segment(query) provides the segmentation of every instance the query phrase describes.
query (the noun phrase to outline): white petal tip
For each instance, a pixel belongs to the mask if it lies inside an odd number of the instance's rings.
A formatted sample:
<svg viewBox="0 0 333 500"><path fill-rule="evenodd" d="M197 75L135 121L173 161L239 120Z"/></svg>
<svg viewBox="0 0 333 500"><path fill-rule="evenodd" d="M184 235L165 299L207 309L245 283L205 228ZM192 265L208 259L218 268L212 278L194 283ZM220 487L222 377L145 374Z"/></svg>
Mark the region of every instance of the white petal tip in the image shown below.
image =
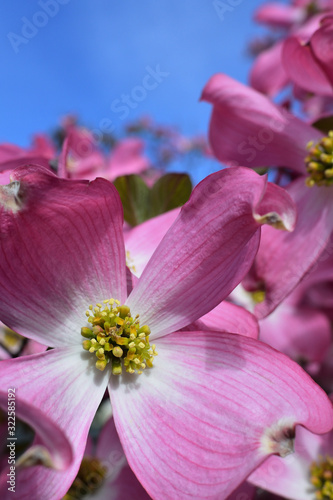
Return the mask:
<svg viewBox="0 0 333 500"><path fill-rule="evenodd" d="M0 205L4 207L8 211L15 213L19 211L22 207L22 203L19 196L20 186L20 181L14 181L7 185L0 186Z"/></svg>
<svg viewBox="0 0 333 500"><path fill-rule="evenodd" d="M280 230L289 231L289 232L293 230L293 228L287 221L282 219L276 212L270 212L264 215L254 214L254 217L257 222L262 225L266 224Z"/></svg>
<svg viewBox="0 0 333 500"><path fill-rule="evenodd" d="M275 454L280 456L285 457L294 452L295 424L291 420L287 419L281 419L270 427L266 429L261 439L261 444L260 451L265 455Z"/></svg>
<svg viewBox="0 0 333 500"><path fill-rule="evenodd" d="M38 465L42 465L46 467L51 468L57 469L58 468L52 459L50 454L47 449L43 446L31 446L16 462L16 466L24 468Z"/></svg>

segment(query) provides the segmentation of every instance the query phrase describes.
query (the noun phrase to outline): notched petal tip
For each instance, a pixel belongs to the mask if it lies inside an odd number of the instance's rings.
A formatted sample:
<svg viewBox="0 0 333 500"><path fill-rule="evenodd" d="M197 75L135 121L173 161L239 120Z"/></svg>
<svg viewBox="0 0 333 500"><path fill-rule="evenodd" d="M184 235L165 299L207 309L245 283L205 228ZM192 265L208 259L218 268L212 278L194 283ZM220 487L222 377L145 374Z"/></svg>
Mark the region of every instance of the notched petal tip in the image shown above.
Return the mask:
<svg viewBox="0 0 333 500"><path fill-rule="evenodd" d="M294 452L295 427L295 423L288 419L283 418L285 419L281 419L270 427L265 429L264 433L261 438L261 444L260 451L265 455L275 454L280 456L285 457Z"/></svg>
<svg viewBox="0 0 333 500"><path fill-rule="evenodd" d="M277 229L282 230L289 231L289 232L293 230L293 228L287 221L282 219L276 212L270 212L264 215L254 214L254 217L257 222L262 225L266 224L271 226Z"/></svg>
<svg viewBox="0 0 333 500"><path fill-rule="evenodd" d="M20 196L20 181L14 181L7 185L0 186L0 206L4 207L4 209L11 212L16 213L22 208L22 200Z"/></svg>
<svg viewBox="0 0 333 500"><path fill-rule="evenodd" d="M253 212L253 216L257 223L261 224L267 224L277 229L290 232L294 230L297 218L297 211L295 203L289 194L285 189L270 182L268 182L263 196Z"/></svg>
<svg viewBox="0 0 333 500"><path fill-rule="evenodd" d="M16 467L24 468L38 465L42 465L46 467L55 469L59 469L59 465L53 459L48 451L45 447L40 445L30 447L23 455L22 454L16 462Z"/></svg>

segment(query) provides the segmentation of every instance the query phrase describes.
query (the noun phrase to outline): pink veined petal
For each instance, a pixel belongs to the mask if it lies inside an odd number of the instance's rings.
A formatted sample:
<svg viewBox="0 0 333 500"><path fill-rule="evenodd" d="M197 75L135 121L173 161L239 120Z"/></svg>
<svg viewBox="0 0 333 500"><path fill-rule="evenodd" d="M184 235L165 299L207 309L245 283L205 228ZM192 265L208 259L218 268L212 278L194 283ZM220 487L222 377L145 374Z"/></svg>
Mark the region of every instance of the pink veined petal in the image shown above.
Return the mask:
<svg viewBox="0 0 333 500"><path fill-rule="evenodd" d="M288 84L288 76L281 63L281 58L282 42L280 42L275 44L270 48L262 52L256 59L252 67L250 75L250 83L252 87L258 91L271 97L275 95Z"/></svg>
<svg viewBox="0 0 333 500"><path fill-rule="evenodd" d="M285 28L291 28L294 24L303 22L305 18L306 14L305 10L299 7L295 7L287 5L282 5L279 3L271 2L263 5L256 10L254 18L256 22L266 24L272 27Z"/></svg>
<svg viewBox="0 0 333 500"><path fill-rule="evenodd" d="M45 415L42 416L39 410L19 399L19 391L16 380L13 380L11 384L4 387L0 392L0 406L8 417L8 428L6 427L6 444L16 441L17 437L15 433L16 423L16 418L22 420L32 428L37 434L46 452L53 467L58 470L65 470L71 463L73 459L73 454L71 445L64 431L57 425L53 419ZM3 370L2 365L11 361L9 360L1 362L0 369ZM12 441L8 431L9 428L13 428L11 436L13 436ZM6 461L6 474L8 471L8 461ZM13 414L9 414L12 410Z"/></svg>
<svg viewBox="0 0 333 500"><path fill-rule="evenodd" d="M308 188L304 182L304 178L300 178L288 186L288 191L296 203L298 212L298 218L296 226L292 233L272 231L269 227L263 228L259 250L254 264L257 276L264 283L266 292L265 300L256 306L255 313L258 318L262 318L268 315L296 286L309 271L323 252L330 238L333 227L333 187L318 187Z"/></svg>
<svg viewBox="0 0 333 500"><path fill-rule="evenodd" d="M90 183L86 181L70 181L59 178L37 167L16 169L14 178L19 182L20 190L14 197L14 210L1 209L0 232L0 246L2 258L0 266L1 297L0 312L1 320L11 328L21 334L52 347L78 343L81 339L80 330L86 323L85 311L89 305L111 297L124 301L126 296L125 255L122 231L123 216L121 203L118 194L112 184L102 178Z"/></svg>
<svg viewBox="0 0 333 500"><path fill-rule="evenodd" d="M200 318L199 322L203 330L211 330L236 333L257 339L259 334L259 325L254 315L242 307L236 305L226 301L223 301L208 313Z"/></svg>
<svg viewBox="0 0 333 500"><path fill-rule="evenodd" d="M139 174L148 169L150 165L148 159L144 155L144 144L142 140L135 138L127 138L116 145L111 155L108 166L108 179L113 180L119 176L134 174Z"/></svg>
<svg viewBox="0 0 333 500"><path fill-rule="evenodd" d="M147 265L137 285L127 299L127 303L133 314L139 314L142 323L149 325L153 338L181 329L195 321L219 304L240 281L249 268L257 251L259 235L258 226L253 216L253 212L260 211L260 202L264 196L266 180L250 170L244 168L224 169L204 179L194 190L189 201L184 205L178 217L165 236Z"/></svg>
<svg viewBox="0 0 333 500"><path fill-rule="evenodd" d="M281 352L283 352L296 361L301 361L306 363L315 362L319 363L323 361L328 350L332 343L330 323L326 315L317 310L312 310L307 307L295 307L289 304L284 301L274 312L260 322L260 339Z"/></svg>
<svg viewBox="0 0 333 500"><path fill-rule="evenodd" d="M28 423L33 419L35 428L40 432L49 420L55 422L65 434L73 448L73 460L65 471L61 472L39 466L16 470L16 496L22 500L53 500L64 496L76 476L85 449L87 436L91 422L107 387L109 371L97 372L87 353L80 346L59 348L44 353L0 362L0 369L2 386L6 392L8 387L17 387L16 401L18 409L22 408L31 418ZM0 490L1 498L8 499L4 490ZM53 437L49 436L50 442Z"/></svg>
<svg viewBox="0 0 333 500"><path fill-rule="evenodd" d="M125 232L124 233L124 237L127 259L127 264L133 273L138 277L141 275L146 265L161 241L168 230L176 219L180 211L180 207L153 218Z"/></svg>
<svg viewBox="0 0 333 500"><path fill-rule="evenodd" d="M307 154L306 146L310 140L316 141L323 137L321 133L273 103L265 96L223 74L217 74L211 78L204 88L201 99L214 105L210 123L210 143L215 155L221 162L252 167L275 165L288 167L301 173L305 173L304 159Z"/></svg>
<svg viewBox="0 0 333 500"><path fill-rule="evenodd" d="M121 384L111 378L109 388L116 426L129 463L139 480L154 499L183 500L187 498L226 499L270 453L283 453L286 438L290 452L290 441L294 427L298 422L314 432L326 432L333 427L333 411L331 403L325 393L298 365L282 354L260 342L243 336L217 332L184 332L169 335L156 341L157 357L152 370L145 370L136 381L125 375Z"/></svg>
<svg viewBox="0 0 333 500"><path fill-rule="evenodd" d="M310 482L310 468L312 463L319 461L327 455L332 457L333 445L333 432L322 435L317 435L313 434L301 426L296 428L295 453L283 459L275 456L270 457L257 469L248 478L251 483L271 492L286 498L296 500L313 500L315 497L315 490Z"/></svg>
<svg viewBox="0 0 333 500"><path fill-rule="evenodd" d="M283 66L289 77L293 82L309 92L322 95L332 95L333 91L332 83L329 80L325 72L314 56L310 45L305 45L300 42L297 37L290 37L283 43L282 58Z"/></svg>

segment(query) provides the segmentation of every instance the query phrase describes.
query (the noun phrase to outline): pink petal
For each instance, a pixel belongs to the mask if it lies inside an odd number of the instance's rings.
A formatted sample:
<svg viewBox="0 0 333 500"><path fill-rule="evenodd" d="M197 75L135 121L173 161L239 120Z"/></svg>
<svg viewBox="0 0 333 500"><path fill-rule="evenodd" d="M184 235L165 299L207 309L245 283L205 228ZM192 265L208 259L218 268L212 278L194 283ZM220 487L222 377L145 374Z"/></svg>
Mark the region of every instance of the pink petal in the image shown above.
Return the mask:
<svg viewBox="0 0 333 500"><path fill-rule="evenodd" d="M236 333L239 334L254 338L258 338L259 332L259 326L255 316L242 307L236 305L226 301L224 301L208 313L200 318L199 322L204 330L211 330Z"/></svg>
<svg viewBox="0 0 333 500"><path fill-rule="evenodd" d="M281 58L282 42L275 44L270 48L262 52L256 59L252 67L250 75L250 83L252 87L258 91L271 97L275 95L288 84L288 76L281 63Z"/></svg>
<svg viewBox="0 0 333 500"><path fill-rule="evenodd" d="M331 84L326 74L314 56L310 46L302 44L296 37L290 37L284 42L282 54L282 59L283 65L289 77L293 82L309 92L322 95L332 95L333 89Z"/></svg>
<svg viewBox="0 0 333 500"><path fill-rule="evenodd" d="M2 208L2 236L0 240L2 259L0 268L1 296L0 312L2 321L15 331L50 346L62 346L66 344L77 344L81 327L86 325L85 311L89 305L111 297L124 301L126 296L125 255L122 233L122 209L120 199L113 185L106 180L98 179L93 182L63 180L37 167L19 168L15 173L15 178L20 184L19 201L15 212Z"/></svg>
<svg viewBox="0 0 333 500"><path fill-rule="evenodd" d="M271 215L274 210L274 201L280 209L280 192L276 195L274 188L268 192L273 196L270 202L265 195L266 180L250 170L241 168L223 170L204 179L194 190L189 201L185 204L176 220L149 261L137 285L126 301L133 314L139 314L142 322L150 327L154 338L182 328L204 315L220 303L239 282L247 271L257 251L259 232L253 214L262 221L265 217L260 208L261 199Z"/></svg>
<svg viewBox="0 0 333 500"><path fill-rule="evenodd" d="M112 380L109 387L116 426L129 463L139 480L154 499L225 498L270 454L290 451L290 438L295 424L302 424L314 432L326 432L333 427L333 409L328 397L298 365L285 356L262 343L242 336L218 332L185 332L169 335L156 341L156 348L159 354L151 370L146 370L136 381L125 376L122 384Z"/></svg>
<svg viewBox="0 0 333 500"><path fill-rule="evenodd" d="M276 494L289 499L300 500L312 500L315 498L314 489L310 482L310 468L312 463L318 461L327 455L332 456L333 444L333 432L319 436L312 434L307 430L302 427L297 427L296 431L295 448L295 453L283 459L275 456L270 457L249 477L249 481L254 484Z"/></svg>
<svg viewBox="0 0 333 500"><path fill-rule="evenodd" d="M306 15L304 9L287 5L282 5L278 3L272 2L263 5L256 10L254 19L258 22L266 24L272 27L285 28L291 28L294 24L303 22Z"/></svg>
<svg viewBox="0 0 333 500"><path fill-rule="evenodd" d="M125 244L127 259L127 264L135 275L140 277L146 265L161 241L168 230L176 219L181 209L177 208L153 218L135 227L124 233Z"/></svg>
<svg viewBox="0 0 333 500"><path fill-rule="evenodd" d="M116 145L116 146L112 152L109 162L108 169L108 179L113 180L119 176L134 174L139 174L148 169L150 165L149 161L144 155L144 143L140 139L134 138L127 138Z"/></svg>
<svg viewBox="0 0 333 500"><path fill-rule="evenodd" d="M261 318L267 316L296 286L315 263L325 249L333 228L333 205L332 201L333 187L318 187L308 188L304 182L304 178L295 181L288 187L288 191L297 205L298 218L295 230L291 233L273 231L268 227L263 228L260 246L255 263L255 268L258 279L264 283L266 294L264 302L258 304L255 309L256 317Z"/></svg>
<svg viewBox="0 0 333 500"><path fill-rule="evenodd" d="M62 498L69 488L76 475L85 449L87 436L91 422L107 386L109 375L108 371L96 373L92 373L87 353L83 351L81 346L66 348L58 348L45 353L1 362L0 366L2 386L6 388L5 393L6 397L7 387L17 387L17 407L22 408L29 419L24 417L27 422L31 422L38 432L42 433L49 420L56 422L72 445L74 459L63 472L56 471L39 466L16 470L16 496L22 500L40 499L45 500L54 500L54 498ZM52 442L56 437L53 430L48 436L48 442ZM3 492L0 488L1 498L7 498L2 496ZM60 447L60 441L56 449Z"/></svg>
<svg viewBox="0 0 333 500"><path fill-rule="evenodd" d="M318 140L322 137L321 133L274 104L264 96L223 74L217 74L210 79L203 90L202 99L214 105L210 125L210 142L214 153L219 160L225 163L254 167L274 165L289 167L301 173L305 172L304 160L307 155L306 146L310 140Z"/></svg>
<svg viewBox="0 0 333 500"><path fill-rule="evenodd" d="M322 362L332 342L331 337L331 330L330 323L326 315L316 310L312 310L307 307L294 307L288 304L284 301L275 311L266 318L260 322L260 340L264 341L276 349L286 354L296 361L305 363L316 362Z"/></svg>
<svg viewBox="0 0 333 500"><path fill-rule="evenodd" d="M329 16L326 18L324 18L322 25L313 35L311 38L311 47L315 56L324 70L331 84L331 96L333 92L333 54L332 56L333 48L333 16Z"/></svg>

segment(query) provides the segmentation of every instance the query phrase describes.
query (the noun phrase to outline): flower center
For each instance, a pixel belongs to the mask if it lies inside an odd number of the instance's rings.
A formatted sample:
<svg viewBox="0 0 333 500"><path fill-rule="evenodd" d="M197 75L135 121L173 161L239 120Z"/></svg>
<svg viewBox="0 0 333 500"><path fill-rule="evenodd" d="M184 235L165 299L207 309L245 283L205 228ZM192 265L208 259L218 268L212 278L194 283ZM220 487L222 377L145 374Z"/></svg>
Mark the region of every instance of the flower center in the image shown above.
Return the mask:
<svg viewBox="0 0 333 500"><path fill-rule="evenodd" d="M86 314L88 321L92 326L91 328L85 327L81 328L81 335L87 339L83 341L83 348L93 354L97 357L96 368L102 371L106 368L107 364L111 362L112 368L112 374L119 375L122 373L122 366L124 366L126 371L131 374L136 373L141 374L143 369L153 367L153 359L157 354L154 343L151 347L149 341L150 328L146 325L140 326L139 319L139 315L132 317L129 307L125 305L120 305L120 301L113 299L103 300L103 305L99 303L94 307L91 304Z"/></svg>
<svg viewBox="0 0 333 500"><path fill-rule="evenodd" d="M307 157L305 158L306 168L309 175L306 180L306 184L308 187L312 187L316 184L319 186L329 186L333 184L333 131L330 131L328 136L322 138L320 142L315 145L311 141L307 146L309 153Z"/></svg>
<svg viewBox="0 0 333 500"><path fill-rule="evenodd" d="M329 457L325 457L327 458L318 463L313 463L310 470L311 474L311 483L316 489L315 497L319 500L333 500L333 458Z"/></svg>
<svg viewBox="0 0 333 500"><path fill-rule="evenodd" d="M107 469L100 463L98 459L89 457L84 457L77 475L69 490L62 500L79 500L90 494L92 494L102 486L106 475Z"/></svg>

